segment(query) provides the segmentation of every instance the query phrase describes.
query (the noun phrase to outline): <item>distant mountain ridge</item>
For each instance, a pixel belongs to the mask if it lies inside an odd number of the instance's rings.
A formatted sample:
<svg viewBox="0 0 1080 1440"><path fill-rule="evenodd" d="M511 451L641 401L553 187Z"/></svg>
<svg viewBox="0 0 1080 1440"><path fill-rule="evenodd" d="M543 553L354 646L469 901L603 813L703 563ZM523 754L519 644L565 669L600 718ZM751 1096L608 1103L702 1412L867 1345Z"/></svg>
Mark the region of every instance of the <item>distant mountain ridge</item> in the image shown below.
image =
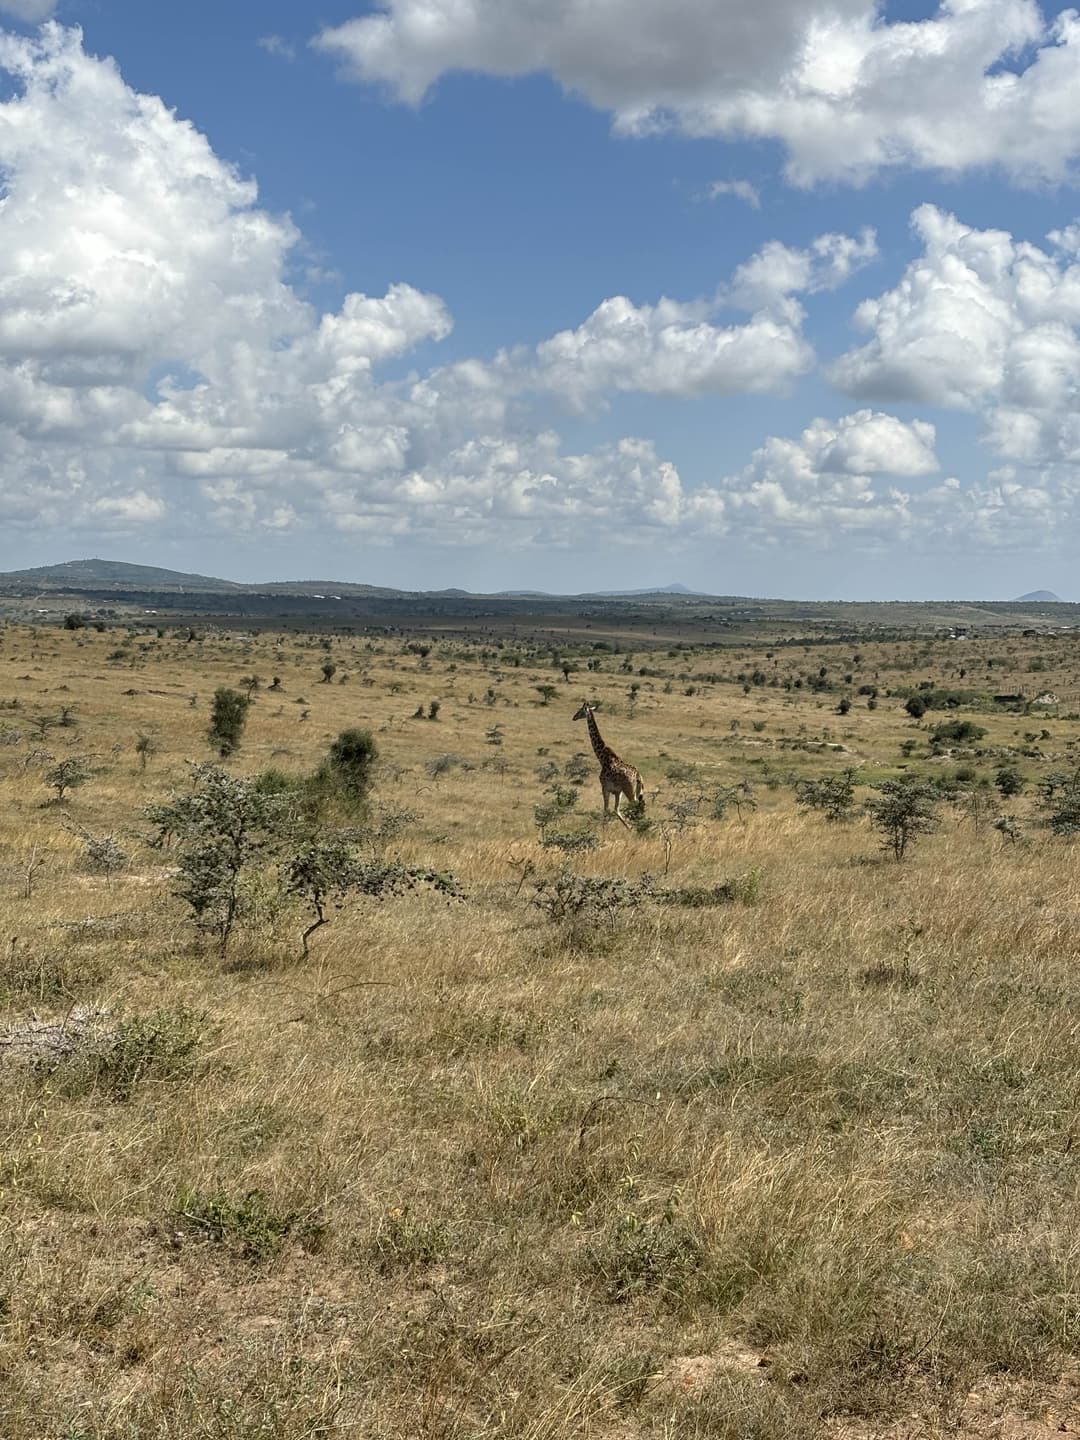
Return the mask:
<svg viewBox="0 0 1080 1440"><path fill-rule="evenodd" d="M392 598L424 595L434 598L476 598L476 593L456 587L427 592L332 580L275 581L247 584L203 575L118 561L93 558L0 573L0 585L29 587L51 591L129 591L167 593L301 595L324 601L358 596ZM614 599L658 595L688 596L696 594L683 584L675 583L662 587L622 591L591 592L581 598ZM496 598L568 598L547 591L501 591Z"/></svg>
<svg viewBox="0 0 1080 1440"><path fill-rule="evenodd" d="M231 591L239 588L234 582L162 568L94 558L67 562L0 574L0 582L14 584L24 583L50 589L68 587L75 589L91 588L176 589L206 591Z"/></svg>
<svg viewBox="0 0 1080 1440"><path fill-rule="evenodd" d="M0 572L0 586L25 586L47 591L68 590L82 592L138 592L218 594L298 594L321 598L343 594L358 595L402 596L410 592L397 589L332 581L290 581L249 584L165 568L92 558L10 572Z"/></svg>
<svg viewBox="0 0 1080 1440"><path fill-rule="evenodd" d="M675 582L665 586L626 590L589 592L580 592L580 598L591 599L631 598L660 595L687 596L702 596L703 592L695 591L680 583ZM568 598L565 594L535 590L508 590L494 593L500 598ZM444 592L463 594L467 592Z"/></svg>
<svg viewBox="0 0 1080 1440"><path fill-rule="evenodd" d="M486 613L481 607L503 604L593 605L624 600L690 602L736 607L741 619L781 607L794 618L806 623L835 606L843 613L876 609L887 624L900 608L910 607L928 618L937 611L951 623L969 623L981 613L1000 614L1011 605L1042 604L1060 606L1055 623L1079 624L1066 613L1080 609L1047 590L1030 591L1013 601L909 601L849 602L796 601L700 592L676 581L664 586L570 594L523 589L484 593L453 587L424 591L336 580L298 580L249 583L121 561L91 558L0 573L0 591L8 596L78 595L98 605L112 601L169 609L265 615L275 613L330 615L341 604L343 613L367 606L389 615L387 607L464 606L477 614ZM1019 611L1016 620L1029 624L1030 612Z"/></svg>

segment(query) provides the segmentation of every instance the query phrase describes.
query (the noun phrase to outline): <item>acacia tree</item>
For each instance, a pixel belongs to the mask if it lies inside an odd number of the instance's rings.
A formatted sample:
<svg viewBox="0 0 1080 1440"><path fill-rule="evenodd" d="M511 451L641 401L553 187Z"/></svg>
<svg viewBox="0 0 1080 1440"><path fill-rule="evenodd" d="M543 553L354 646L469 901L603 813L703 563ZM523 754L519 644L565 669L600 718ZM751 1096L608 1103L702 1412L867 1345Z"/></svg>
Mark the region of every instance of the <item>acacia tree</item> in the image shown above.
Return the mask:
<svg viewBox="0 0 1080 1440"><path fill-rule="evenodd" d="M903 860L910 846L920 837L937 829L939 796L932 785L912 777L899 780L885 780L877 786L880 798L868 800L865 805L873 825L881 834L883 847L891 851L898 862Z"/></svg>
<svg viewBox="0 0 1080 1440"><path fill-rule="evenodd" d="M1070 774L1054 772L1043 780L1043 809L1048 826L1055 834L1069 836L1080 834L1080 769Z"/></svg>
<svg viewBox="0 0 1080 1440"><path fill-rule="evenodd" d="M158 753L160 747L156 738L151 733L139 732L134 748L139 758L140 771L145 771L149 760Z"/></svg>
<svg viewBox="0 0 1080 1440"><path fill-rule="evenodd" d="M223 958L242 910L242 882L248 871L278 847L288 831L291 814L284 798L264 792L253 778L231 776L219 767L205 764L193 766L195 784L192 792L174 797L170 803L149 807L147 815L158 828L157 844L174 837L179 843L176 895L190 906L196 927L215 938Z"/></svg>
<svg viewBox="0 0 1080 1440"><path fill-rule="evenodd" d="M78 757L71 757L61 761L45 774L45 783L56 790L57 803L62 803L67 791L81 786L89 777L89 770L84 760Z"/></svg>
<svg viewBox="0 0 1080 1440"><path fill-rule="evenodd" d="M850 768L837 775L827 776L816 779L804 779L798 783L795 794L796 802L803 807L821 812L828 821L836 823L845 823L853 817L856 787L856 772Z"/></svg>
<svg viewBox="0 0 1080 1440"><path fill-rule="evenodd" d="M312 934L329 922L328 908L341 909L352 895L382 900L423 885L447 896L457 897L460 893L452 876L427 869L406 866L396 862L364 860L357 855L348 841L340 838L305 843L284 862L282 875L285 891L303 900L313 918L301 934L302 955L308 957Z"/></svg>
<svg viewBox="0 0 1080 1440"><path fill-rule="evenodd" d="M1022 774L1014 765L1002 764L995 773L994 782L1002 797L1007 799L1021 794L1025 786L1025 780Z"/></svg>

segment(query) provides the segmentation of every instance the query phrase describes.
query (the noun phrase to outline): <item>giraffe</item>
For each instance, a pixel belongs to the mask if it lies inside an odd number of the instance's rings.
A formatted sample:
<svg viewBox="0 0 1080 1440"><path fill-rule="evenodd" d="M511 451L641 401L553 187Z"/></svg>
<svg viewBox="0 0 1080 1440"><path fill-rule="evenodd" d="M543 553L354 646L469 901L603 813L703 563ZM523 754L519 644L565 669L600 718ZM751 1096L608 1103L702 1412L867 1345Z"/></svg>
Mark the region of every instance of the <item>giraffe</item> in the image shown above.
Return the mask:
<svg viewBox="0 0 1080 1440"><path fill-rule="evenodd" d="M632 803L644 801L644 787L642 778L637 769L622 760L603 740L596 723L593 707L583 700L582 706L573 717L575 721L584 718L587 723L593 749L600 763L600 781L603 795L605 819L609 816L609 798L615 796L614 815L628 828L632 828L629 820L620 813L619 806L623 796Z"/></svg>

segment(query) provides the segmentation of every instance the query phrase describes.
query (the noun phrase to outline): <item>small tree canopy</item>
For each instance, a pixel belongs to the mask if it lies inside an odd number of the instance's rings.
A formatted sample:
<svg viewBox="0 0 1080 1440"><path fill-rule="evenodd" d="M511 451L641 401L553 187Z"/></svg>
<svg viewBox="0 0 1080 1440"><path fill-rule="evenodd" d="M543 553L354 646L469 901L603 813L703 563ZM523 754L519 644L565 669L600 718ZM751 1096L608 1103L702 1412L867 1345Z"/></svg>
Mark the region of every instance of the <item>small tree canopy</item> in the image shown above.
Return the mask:
<svg viewBox="0 0 1080 1440"><path fill-rule="evenodd" d="M973 744L985 737L986 730L972 721L955 719L935 725L931 733L931 742L936 745L952 743Z"/></svg>
<svg viewBox="0 0 1080 1440"><path fill-rule="evenodd" d="M1025 786L1024 777L1015 766L1003 765L997 771L995 775L995 784L1003 798L1009 798L1021 794Z"/></svg>
<svg viewBox="0 0 1080 1440"><path fill-rule="evenodd" d="M913 777L900 780L885 780L877 786L881 798L868 800L865 805L875 828L882 834L882 846L891 851L897 861L903 860L911 844L921 836L933 832L938 826L937 811L940 796L934 786Z"/></svg>
<svg viewBox="0 0 1080 1440"><path fill-rule="evenodd" d="M292 817L287 798L261 791L257 778L235 777L215 765L193 766L195 785L191 792L177 795L168 803L149 807L147 816L158 828L158 844L170 835L180 842L176 895L190 906L196 927L215 937L223 956L241 913L242 881L249 868L280 843Z"/></svg>
<svg viewBox="0 0 1080 1440"><path fill-rule="evenodd" d="M62 802L67 790L76 788L84 784L89 777L89 770L85 761L78 757L72 757L61 761L45 774L45 783L57 791L57 802Z"/></svg>
<svg viewBox="0 0 1080 1440"><path fill-rule="evenodd" d="M208 741L223 759L229 757L239 748L251 702L250 697L224 685L215 691L210 726L208 732Z"/></svg>
<svg viewBox="0 0 1080 1440"><path fill-rule="evenodd" d="M282 875L285 891L305 902L313 917L301 935L302 954L308 956L312 934L328 922L327 907L341 908L351 894L381 900L424 885L446 896L459 896L460 892L452 876L440 872L383 861L366 861L357 856L347 841L337 838L306 843L285 861Z"/></svg>
<svg viewBox="0 0 1080 1440"><path fill-rule="evenodd" d="M341 732L331 744L326 758L316 775L317 787L342 799L347 809L354 812L363 808L367 801L374 777L374 771L378 756L378 748L370 730L351 728Z"/></svg>
<svg viewBox="0 0 1080 1440"><path fill-rule="evenodd" d="M822 813L828 821L844 823L853 817L856 787L855 770L847 769L842 774L800 781L797 786L795 797L798 804Z"/></svg>

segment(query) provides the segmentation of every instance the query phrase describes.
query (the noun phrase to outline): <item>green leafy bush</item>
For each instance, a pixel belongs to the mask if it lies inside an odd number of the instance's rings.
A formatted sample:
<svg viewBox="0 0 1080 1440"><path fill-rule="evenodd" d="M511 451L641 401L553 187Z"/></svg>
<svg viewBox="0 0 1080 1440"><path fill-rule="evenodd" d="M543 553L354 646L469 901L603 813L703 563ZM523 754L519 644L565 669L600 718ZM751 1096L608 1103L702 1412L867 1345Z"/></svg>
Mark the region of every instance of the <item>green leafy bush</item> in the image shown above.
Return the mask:
<svg viewBox="0 0 1080 1440"><path fill-rule="evenodd" d="M190 907L196 928L215 937L223 957L242 912L243 882L249 872L280 842L292 816L287 796L262 790L258 778L236 777L213 765L194 765L194 789L165 804L150 807L146 814L158 828L157 844L174 837L179 843L177 886L174 893Z"/></svg>
<svg viewBox="0 0 1080 1440"><path fill-rule="evenodd" d="M223 760L238 751L246 723L248 711L252 703L250 696L222 685L216 689L212 707L211 720L207 736L208 742Z"/></svg>
<svg viewBox="0 0 1080 1440"><path fill-rule="evenodd" d="M220 1191L206 1195L193 1191L180 1191L175 1206L175 1219L209 1241L226 1247L241 1258L254 1263L268 1262L278 1255L289 1237L296 1236L310 1249L317 1249L326 1228L321 1223L294 1210L277 1210L260 1189L252 1189L237 1200Z"/></svg>
<svg viewBox="0 0 1080 1440"><path fill-rule="evenodd" d="M674 1298L683 1293L703 1265L704 1253L700 1241L680 1216L673 1201L669 1200L657 1218L643 1218L635 1213L622 1214L602 1239L587 1247L586 1258L589 1269L601 1283L608 1299L615 1303L624 1303L648 1293Z"/></svg>
<svg viewBox="0 0 1080 1440"><path fill-rule="evenodd" d="M936 724L931 732L931 743L937 746L948 744L974 744L985 737L987 730L971 721L957 719Z"/></svg>
<svg viewBox="0 0 1080 1440"><path fill-rule="evenodd" d="M117 1101L127 1101L140 1083L184 1080L191 1075L207 1028L206 1015L183 1006L160 1008L144 1016L133 1016L114 1024L104 1022L86 1031L85 1040L38 1061L38 1070L49 1077L68 1097L100 1092Z"/></svg>

